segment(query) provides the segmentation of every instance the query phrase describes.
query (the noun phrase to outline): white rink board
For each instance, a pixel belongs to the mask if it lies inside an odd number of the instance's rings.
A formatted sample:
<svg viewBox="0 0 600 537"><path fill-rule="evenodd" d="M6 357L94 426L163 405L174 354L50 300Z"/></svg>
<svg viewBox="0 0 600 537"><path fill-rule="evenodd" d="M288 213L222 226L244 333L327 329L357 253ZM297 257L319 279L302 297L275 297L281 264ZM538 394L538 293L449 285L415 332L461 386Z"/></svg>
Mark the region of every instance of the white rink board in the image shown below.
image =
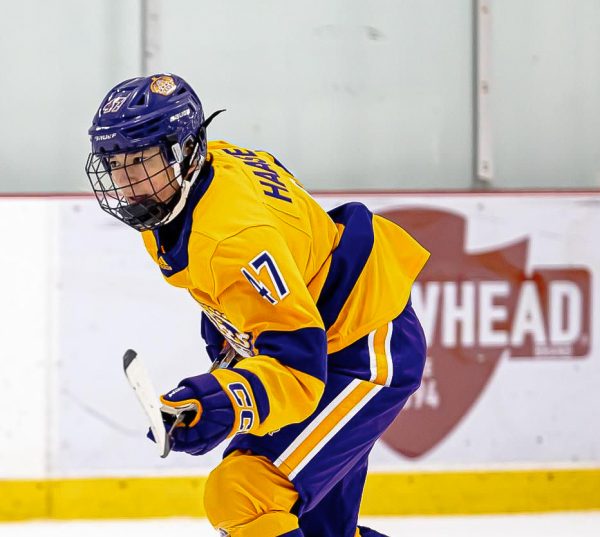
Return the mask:
<svg viewBox="0 0 600 537"><path fill-rule="evenodd" d="M5 406L26 396L28 421L8 419L0 423L1 454L0 477L41 477L207 473L221 457L219 451L197 458L174 453L162 461L151 443L144 439L147 422L122 374L121 357L126 348L134 348L146 360L158 390L168 390L183 377L204 372L208 366L199 331L200 311L185 291L168 286L146 253L138 234L102 213L93 199L2 199L0 217L4 230L14 226L15 213L35 215L18 221L19 233L9 244L23 266L14 261L2 267L5 296L11 304L27 305L27 311L3 309L4 342L0 393ZM600 196L579 194L387 195L316 196L327 209L349 200L364 201L375 213L397 208L439 209L460 215L466 221L464 249L471 254L495 249L528 238L527 271L542 267L585 267L591 278L590 297L591 315L589 353L576 359L562 357L515 360L503 354L483 390L452 429L420 457L406 457L384 443L375 446L370 468L402 471L452 468L596 466L600 463L600 425L597 416L600 405L600 354L597 343L600 336L600 299L596 282L600 276L600 254L595 230L600 230Z"/></svg>
<svg viewBox="0 0 600 537"><path fill-rule="evenodd" d="M10 200L0 198L0 227L3 231L0 277L0 406L4 411L0 426L0 478L23 477L34 478L45 474L47 464L49 428L47 424L49 410L46 404L50 388L52 349L54 342L53 306L56 302L55 246L57 206L44 200Z"/></svg>

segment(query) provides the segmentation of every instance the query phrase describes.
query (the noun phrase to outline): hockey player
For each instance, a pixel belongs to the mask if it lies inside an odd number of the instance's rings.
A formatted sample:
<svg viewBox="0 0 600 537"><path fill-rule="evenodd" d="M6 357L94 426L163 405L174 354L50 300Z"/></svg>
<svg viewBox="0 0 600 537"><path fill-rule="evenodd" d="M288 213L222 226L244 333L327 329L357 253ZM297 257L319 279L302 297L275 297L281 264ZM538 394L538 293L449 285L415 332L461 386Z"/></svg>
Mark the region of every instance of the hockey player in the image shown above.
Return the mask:
<svg viewBox="0 0 600 537"><path fill-rule="evenodd" d="M202 334L214 364L209 373L193 374L160 398L165 407L175 408L191 403L198 412L173 432L174 449L200 456L230 438L223 461L208 475L204 503L209 521L225 535L236 537L370 537L382 534L356 525L370 450L420 383L426 354L423 332L410 303L410 287L430 255L398 225L372 213L361 203L349 203L326 213L277 159L265 151L249 150L222 141L206 143L206 128L214 115L205 120L197 94L183 79L169 73L127 80L114 87L102 101L89 131L92 148L85 170L103 210L140 232L146 247L168 283L188 290L202 310Z"/></svg>

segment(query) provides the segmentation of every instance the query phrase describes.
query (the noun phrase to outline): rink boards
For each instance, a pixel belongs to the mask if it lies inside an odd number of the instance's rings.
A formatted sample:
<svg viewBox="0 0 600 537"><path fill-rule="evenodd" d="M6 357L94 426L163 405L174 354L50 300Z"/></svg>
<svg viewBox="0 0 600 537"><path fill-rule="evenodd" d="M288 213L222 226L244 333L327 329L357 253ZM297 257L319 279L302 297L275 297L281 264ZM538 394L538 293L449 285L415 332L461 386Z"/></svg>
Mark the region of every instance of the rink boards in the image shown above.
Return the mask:
<svg viewBox="0 0 600 537"><path fill-rule="evenodd" d="M503 512L600 508L600 404L599 299L597 285L600 268L597 233L600 228L600 195L591 193L487 194L333 194L317 196L326 209L356 199L408 229L433 253L412 294L413 304L420 316L430 345L423 385L373 452L363 511L368 515ZM168 287L145 253L138 235L96 209L95 201L87 197L43 198L0 198L0 222L6 231L0 290L5 306L0 313L0 336L3 347L0 402L9 411L0 425L0 492L3 498L0 519L203 515L200 495L207 472L219 461L220 451L197 459L176 454L163 461L144 438L146 422L122 375L120 360L124 349L133 347L146 359L158 389L169 389L181 378L207 369L199 331L199 310L185 292Z"/></svg>

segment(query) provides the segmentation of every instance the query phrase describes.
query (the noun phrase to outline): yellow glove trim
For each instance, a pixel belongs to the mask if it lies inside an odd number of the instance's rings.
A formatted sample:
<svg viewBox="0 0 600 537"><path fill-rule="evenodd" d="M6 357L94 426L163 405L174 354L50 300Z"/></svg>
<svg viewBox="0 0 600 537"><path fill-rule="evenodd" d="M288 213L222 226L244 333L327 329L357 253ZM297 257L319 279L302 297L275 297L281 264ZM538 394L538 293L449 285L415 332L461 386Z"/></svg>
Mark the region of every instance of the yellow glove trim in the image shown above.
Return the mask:
<svg viewBox="0 0 600 537"><path fill-rule="evenodd" d="M194 406L196 411L194 419L187 425L183 422L178 424L177 427L194 427L199 421L201 417L203 411L201 403L196 399L189 399L178 401L170 401L166 399L161 394L160 400L163 405L174 409L183 411L190 410L183 407L190 406Z"/></svg>

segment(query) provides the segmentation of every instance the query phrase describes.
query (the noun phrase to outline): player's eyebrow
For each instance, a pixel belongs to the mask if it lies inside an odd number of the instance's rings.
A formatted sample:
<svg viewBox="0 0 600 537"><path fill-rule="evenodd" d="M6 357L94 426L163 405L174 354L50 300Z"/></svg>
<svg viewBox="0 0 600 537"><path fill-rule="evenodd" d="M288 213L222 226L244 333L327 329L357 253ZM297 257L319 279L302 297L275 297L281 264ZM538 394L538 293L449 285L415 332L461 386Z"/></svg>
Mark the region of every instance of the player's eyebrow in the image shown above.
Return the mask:
<svg viewBox="0 0 600 537"><path fill-rule="evenodd" d="M120 154L109 157L109 162L116 162L121 166L125 164L131 164L135 160L139 160L140 163L148 160L154 157L157 154L155 153L148 155L143 152L132 153L128 154Z"/></svg>

